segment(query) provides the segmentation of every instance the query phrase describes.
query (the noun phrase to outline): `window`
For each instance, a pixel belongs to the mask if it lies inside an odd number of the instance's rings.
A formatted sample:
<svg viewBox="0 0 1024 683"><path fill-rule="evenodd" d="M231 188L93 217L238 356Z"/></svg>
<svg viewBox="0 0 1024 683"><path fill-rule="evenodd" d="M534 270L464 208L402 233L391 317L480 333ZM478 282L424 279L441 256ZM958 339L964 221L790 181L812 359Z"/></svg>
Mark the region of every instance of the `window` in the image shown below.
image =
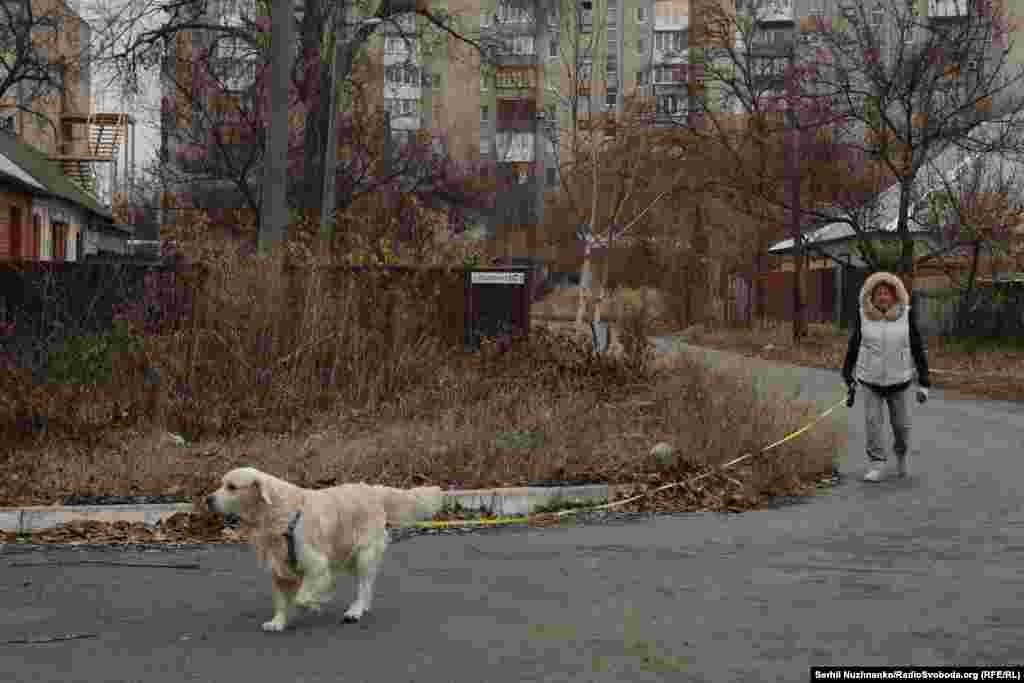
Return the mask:
<svg viewBox="0 0 1024 683"><path fill-rule="evenodd" d="M684 32L680 31L659 31L654 34L655 45L655 49L661 51L682 52L685 48Z"/></svg>
<svg viewBox="0 0 1024 683"><path fill-rule="evenodd" d="M559 53L559 41L556 33L549 41L549 57L557 57Z"/></svg>
<svg viewBox="0 0 1024 683"><path fill-rule="evenodd" d="M644 38L639 38L637 41L637 53L641 55L646 54L646 42Z"/></svg>
<svg viewBox="0 0 1024 683"><path fill-rule="evenodd" d="M420 85L424 80L429 84L430 74L423 74L420 68L415 66L401 65L386 66L385 73L385 78L386 82L392 85Z"/></svg>
<svg viewBox="0 0 1024 683"><path fill-rule="evenodd" d="M385 98L385 105L387 109L392 117L413 116L419 116L419 99L401 98Z"/></svg>
<svg viewBox="0 0 1024 683"><path fill-rule="evenodd" d="M255 3L250 0L221 0L220 7L220 17L222 25L235 27L244 28L246 20L251 21L255 18Z"/></svg>
<svg viewBox="0 0 1024 683"><path fill-rule="evenodd" d="M481 155L489 155L491 147L490 142L490 138L483 134L480 135L479 142L479 150Z"/></svg>
<svg viewBox="0 0 1024 683"><path fill-rule="evenodd" d="M482 125L489 123L489 107L486 105L481 105L480 109L481 113L480 119Z"/></svg>
<svg viewBox="0 0 1024 683"><path fill-rule="evenodd" d="M405 54L408 50L406 41L402 37L394 36L387 36L385 39L385 52L388 54Z"/></svg>
<svg viewBox="0 0 1024 683"><path fill-rule="evenodd" d="M214 56L210 63L211 73L223 86L228 92L238 92L246 90L256 82L257 53L246 41L236 36L220 36L214 47Z"/></svg>
<svg viewBox="0 0 1024 683"><path fill-rule="evenodd" d="M53 260L58 261L64 261L67 257L68 224L61 222L52 222L51 227L53 243Z"/></svg>
<svg viewBox="0 0 1024 683"><path fill-rule="evenodd" d="M658 111L663 114L676 115L685 112L685 98L674 94L665 95L659 96L657 101Z"/></svg>
<svg viewBox="0 0 1024 683"><path fill-rule="evenodd" d="M488 90L488 75L485 73L481 73L480 78L480 89L483 93Z"/></svg>
<svg viewBox="0 0 1024 683"><path fill-rule="evenodd" d="M496 18L499 23L529 23L533 21L532 14L528 8L524 6L518 6L511 4L499 3Z"/></svg>
<svg viewBox="0 0 1024 683"><path fill-rule="evenodd" d="M485 10L481 10L480 23L480 27L485 28L492 26L492 15L489 11Z"/></svg>
<svg viewBox="0 0 1024 683"><path fill-rule="evenodd" d="M655 83L667 83L682 82L681 69L677 67L663 67L656 67L653 71Z"/></svg>
<svg viewBox="0 0 1024 683"><path fill-rule="evenodd" d="M505 89L510 88L526 88L535 86L535 73L533 69L519 69L507 68L498 70L496 77L496 87Z"/></svg>
<svg viewBox="0 0 1024 683"><path fill-rule="evenodd" d="M808 15L824 15L824 0L809 0Z"/></svg>
<svg viewBox="0 0 1024 683"><path fill-rule="evenodd" d="M32 257L37 260L41 257L42 234L41 219L38 214L33 214L32 220L33 224L32 243Z"/></svg>
<svg viewBox="0 0 1024 683"><path fill-rule="evenodd" d="M15 206L11 206L9 212L9 222L8 226L9 232L9 258L20 258L23 256L22 249L22 236L21 213L20 207Z"/></svg>
<svg viewBox="0 0 1024 683"><path fill-rule="evenodd" d="M511 54L520 55L531 55L535 54L535 41L534 36L531 35L515 36L510 44Z"/></svg>
<svg viewBox="0 0 1024 683"><path fill-rule="evenodd" d="M645 23L647 19L646 7L641 6L636 8L636 19L637 23Z"/></svg>
<svg viewBox="0 0 1024 683"><path fill-rule="evenodd" d="M558 185L557 174L557 169L549 167L545 169L546 173L546 183L549 188L555 187Z"/></svg>
<svg viewBox="0 0 1024 683"><path fill-rule="evenodd" d="M617 97L618 93L617 88L608 88L606 92L606 106L609 108L615 108L617 105Z"/></svg>
<svg viewBox="0 0 1024 683"><path fill-rule="evenodd" d="M636 71L636 85L639 87L646 85L646 71Z"/></svg>

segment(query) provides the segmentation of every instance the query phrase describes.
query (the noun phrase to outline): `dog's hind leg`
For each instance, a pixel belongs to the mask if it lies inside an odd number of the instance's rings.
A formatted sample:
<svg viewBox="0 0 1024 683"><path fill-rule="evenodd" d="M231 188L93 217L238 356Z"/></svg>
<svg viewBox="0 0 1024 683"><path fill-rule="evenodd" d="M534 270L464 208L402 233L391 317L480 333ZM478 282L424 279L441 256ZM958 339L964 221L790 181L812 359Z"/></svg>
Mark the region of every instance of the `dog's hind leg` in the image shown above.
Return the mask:
<svg viewBox="0 0 1024 683"><path fill-rule="evenodd" d="M263 631L274 632L283 631L287 625L298 587L298 582L293 579L285 578L273 575L273 597L274 614L273 618L262 625Z"/></svg>
<svg viewBox="0 0 1024 683"><path fill-rule="evenodd" d="M303 577L301 585L295 598L295 605L307 609L316 610L320 609L323 596L333 590L335 582L335 577L327 558L307 548L303 566Z"/></svg>
<svg viewBox="0 0 1024 683"><path fill-rule="evenodd" d="M355 562L354 570L357 580L357 595L355 600L343 615L343 621L347 623L358 622L364 614L370 611L376 577L389 541L387 529L381 529L381 535L359 550Z"/></svg>

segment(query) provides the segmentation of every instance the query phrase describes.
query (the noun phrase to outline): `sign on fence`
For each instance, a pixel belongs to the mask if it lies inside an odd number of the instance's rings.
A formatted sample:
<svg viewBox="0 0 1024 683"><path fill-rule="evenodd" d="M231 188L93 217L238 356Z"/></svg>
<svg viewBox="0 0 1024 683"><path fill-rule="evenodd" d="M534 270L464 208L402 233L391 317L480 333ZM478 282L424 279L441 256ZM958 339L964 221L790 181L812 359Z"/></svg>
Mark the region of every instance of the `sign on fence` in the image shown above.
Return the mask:
<svg viewBox="0 0 1024 683"><path fill-rule="evenodd" d="M471 284L494 284L521 285L525 285L526 275L524 272L471 272Z"/></svg>
<svg viewBox="0 0 1024 683"><path fill-rule="evenodd" d="M533 275L526 270L488 269L469 272L467 291L466 324L466 346L477 350L483 337L506 339L518 336L526 336L529 332L530 291L529 284Z"/></svg>

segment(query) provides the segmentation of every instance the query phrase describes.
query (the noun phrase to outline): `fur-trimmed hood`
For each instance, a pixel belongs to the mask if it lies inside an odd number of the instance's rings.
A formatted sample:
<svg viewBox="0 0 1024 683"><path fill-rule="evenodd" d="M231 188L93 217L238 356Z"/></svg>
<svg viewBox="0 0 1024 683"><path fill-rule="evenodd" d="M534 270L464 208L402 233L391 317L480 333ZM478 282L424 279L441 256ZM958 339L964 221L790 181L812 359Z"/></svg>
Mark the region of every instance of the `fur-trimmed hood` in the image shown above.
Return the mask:
<svg viewBox="0 0 1024 683"><path fill-rule="evenodd" d="M868 320L877 321L885 319L890 321L897 320L910 304L910 298L904 284L897 275L887 272L881 271L873 274L866 279L861 289L859 298L861 311ZM896 292L896 303L884 314L873 304L872 297L874 290L878 285L883 283L891 285Z"/></svg>

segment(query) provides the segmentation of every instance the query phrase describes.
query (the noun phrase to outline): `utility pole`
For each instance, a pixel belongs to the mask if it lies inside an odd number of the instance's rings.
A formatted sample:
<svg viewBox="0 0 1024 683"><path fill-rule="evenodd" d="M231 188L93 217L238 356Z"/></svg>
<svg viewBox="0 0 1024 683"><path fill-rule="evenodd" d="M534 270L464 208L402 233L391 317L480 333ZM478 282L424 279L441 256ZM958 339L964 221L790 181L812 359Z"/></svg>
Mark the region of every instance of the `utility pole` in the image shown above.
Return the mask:
<svg viewBox="0 0 1024 683"><path fill-rule="evenodd" d="M801 279L803 274L803 248L801 236L801 227L799 151L799 116L796 108L795 95L797 86L794 68L796 57L796 37L795 35L788 54L790 89L787 108L791 138L789 149L791 192L791 213L794 256L793 315L793 340L796 345L805 334Z"/></svg>
<svg viewBox="0 0 1024 683"><path fill-rule="evenodd" d="M271 67L269 90L270 111L269 134L263 161L263 182L258 247L260 254L266 255L283 241L289 220L286 191L287 187L288 148L289 132L288 111L294 36L294 10L292 0L273 0L272 10Z"/></svg>

